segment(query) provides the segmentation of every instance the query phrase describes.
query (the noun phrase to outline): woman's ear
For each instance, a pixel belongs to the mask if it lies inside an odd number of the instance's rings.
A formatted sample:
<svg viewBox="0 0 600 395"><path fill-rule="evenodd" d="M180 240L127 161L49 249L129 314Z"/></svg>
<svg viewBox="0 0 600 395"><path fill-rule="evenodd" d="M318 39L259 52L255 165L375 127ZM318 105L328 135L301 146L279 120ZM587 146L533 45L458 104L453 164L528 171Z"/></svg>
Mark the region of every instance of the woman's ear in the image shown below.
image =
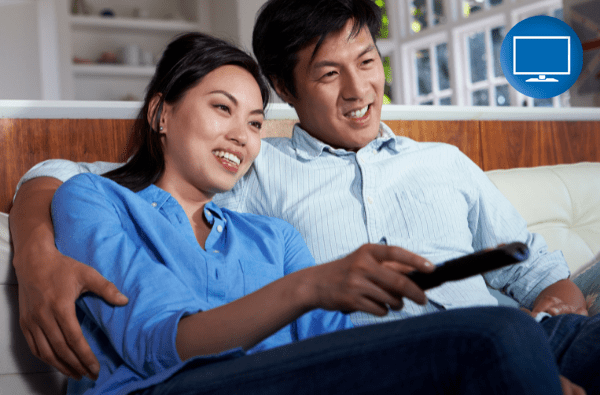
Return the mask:
<svg viewBox="0 0 600 395"><path fill-rule="evenodd" d="M150 101L147 116L147 120L152 130L157 132L161 130L155 130L156 126L156 118L157 116L162 118L164 114L161 113L163 109L159 109L160 103L161 105L161 100L162 94L158 92ZM162 126L162 121L164 120L160 119L158 124ZM164 107L164 101L163 104L161 107Z"/></svg>

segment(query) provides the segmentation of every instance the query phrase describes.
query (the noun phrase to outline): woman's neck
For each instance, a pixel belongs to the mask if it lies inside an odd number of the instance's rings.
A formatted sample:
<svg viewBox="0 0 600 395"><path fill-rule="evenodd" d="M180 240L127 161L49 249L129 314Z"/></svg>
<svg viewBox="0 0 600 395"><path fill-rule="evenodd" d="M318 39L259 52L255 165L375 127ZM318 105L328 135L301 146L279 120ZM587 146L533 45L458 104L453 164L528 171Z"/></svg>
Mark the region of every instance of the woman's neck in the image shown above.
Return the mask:
<svg viewBox="0 0 600 395"><path fill-rule="evenodd" d="M190 185L183 186L182 183L173 183L165 182L163 176L155 185L169 193L181 206L186 214L194 232L199 245L204 249L206 240L211 230L211 226L206 219L204 215L204 206L212 200L213 195L209 195L197 189Z"/></svg>

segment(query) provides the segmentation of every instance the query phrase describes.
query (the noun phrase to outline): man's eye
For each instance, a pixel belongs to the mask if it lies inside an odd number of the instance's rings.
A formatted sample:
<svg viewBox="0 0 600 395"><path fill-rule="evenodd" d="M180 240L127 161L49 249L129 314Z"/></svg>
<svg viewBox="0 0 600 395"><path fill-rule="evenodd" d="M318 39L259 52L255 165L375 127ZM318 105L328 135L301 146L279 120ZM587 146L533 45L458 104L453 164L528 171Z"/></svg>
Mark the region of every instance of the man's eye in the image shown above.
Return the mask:
<svg viewBox="0 0 600 395"><path fill-rule="evenodd" d="M366 59L368 60L363 61L363 65L367 65L373 62L375 60L371 59Z"/></svg>
<svg viewBox="0 0 600 395"><path fill-rule="evenodd" d="M323 78L330 77L331 77L337 74L337 72L335 71L331 71L323 75Z"/></svg>

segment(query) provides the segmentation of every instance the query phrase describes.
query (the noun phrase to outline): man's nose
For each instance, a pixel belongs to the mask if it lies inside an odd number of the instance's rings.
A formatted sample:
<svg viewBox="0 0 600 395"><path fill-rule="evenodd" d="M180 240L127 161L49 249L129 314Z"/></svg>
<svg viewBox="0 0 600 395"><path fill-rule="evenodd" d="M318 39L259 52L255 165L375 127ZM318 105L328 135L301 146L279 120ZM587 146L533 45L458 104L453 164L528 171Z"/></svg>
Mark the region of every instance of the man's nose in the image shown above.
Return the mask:
<svg viewBox="0 0 600 395"><path fill-rule="evenodd" d="M342 95L342 99L350 101L355 100L359 100L364 98L368 90L368 81L360 75L358 71L355 70L353 71L346 72L343 78Z"/></svg>

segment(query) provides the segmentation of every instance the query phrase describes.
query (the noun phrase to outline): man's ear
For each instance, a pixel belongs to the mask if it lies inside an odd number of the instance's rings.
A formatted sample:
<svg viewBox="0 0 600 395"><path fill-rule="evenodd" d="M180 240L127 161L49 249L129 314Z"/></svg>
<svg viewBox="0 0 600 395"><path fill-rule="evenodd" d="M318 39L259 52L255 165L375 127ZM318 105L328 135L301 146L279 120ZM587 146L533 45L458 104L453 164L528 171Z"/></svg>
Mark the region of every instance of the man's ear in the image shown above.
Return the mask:
<svg viewBox="0 0 600 395"><path fill-rule="evenodd" d="M164 118L164 114L165 108L164 101L161 110L159 114L156 113L159 111L159 105L162 94L158 92L150 101L147 116L147 120L153 130L155 129L156 125L156 116ZM162 118L159 122L159 125L161 125Z"/></svg>
<svg viewBox="0 0 600 395"><path fill-rule="evenodd" d="M294 102L296 98L289 92L284 82L276 77L271 77L271 79L275 88L276 93L288 104L293 107L293 102Z"/></svg>

